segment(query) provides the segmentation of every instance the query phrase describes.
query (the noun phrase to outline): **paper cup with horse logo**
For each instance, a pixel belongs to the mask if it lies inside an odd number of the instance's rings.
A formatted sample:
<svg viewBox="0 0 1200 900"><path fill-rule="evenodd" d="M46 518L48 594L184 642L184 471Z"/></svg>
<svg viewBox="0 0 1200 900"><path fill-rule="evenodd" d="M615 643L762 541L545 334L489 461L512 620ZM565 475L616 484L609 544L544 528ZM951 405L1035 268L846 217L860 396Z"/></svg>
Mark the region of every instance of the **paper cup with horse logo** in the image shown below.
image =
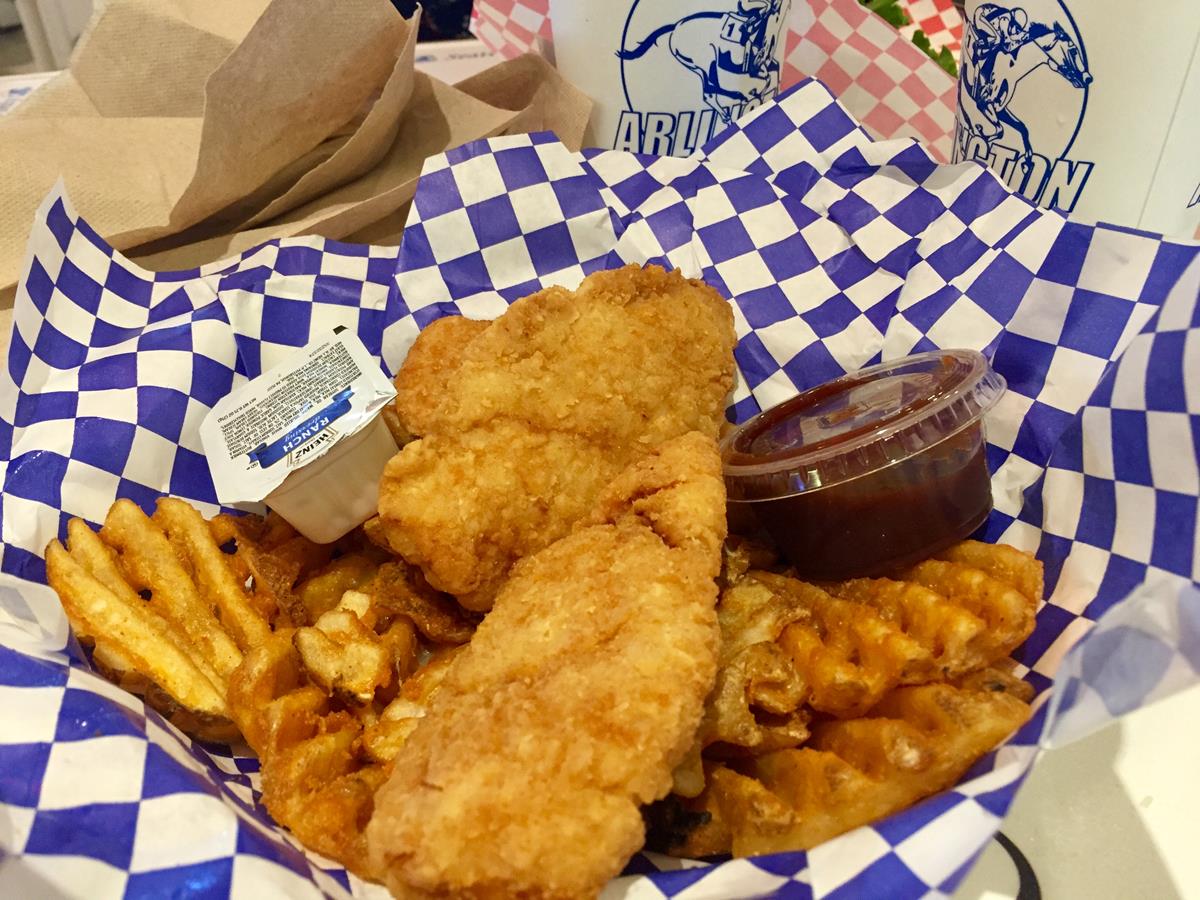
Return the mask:
<svg viewBox="0 0 1200 900"><path fill-rule="evenodd" d="M595 100L587 141L591 145L657 155L687 156L729 123L775 97L779 90L785 26L792 4L807 0L550 0L555 64L565 77Z"/></svg>
<svg viewBox="0 0 1200 900"><path fill-rule="evenodd" d="M1200 224L1200 5L1196 0L1160 0L1142 7L1120 0L1006 0L1000 3L968 0L965 7L954 159L986 161L1016 191L1038 204L1098 219L1189 237Z"/></svg>

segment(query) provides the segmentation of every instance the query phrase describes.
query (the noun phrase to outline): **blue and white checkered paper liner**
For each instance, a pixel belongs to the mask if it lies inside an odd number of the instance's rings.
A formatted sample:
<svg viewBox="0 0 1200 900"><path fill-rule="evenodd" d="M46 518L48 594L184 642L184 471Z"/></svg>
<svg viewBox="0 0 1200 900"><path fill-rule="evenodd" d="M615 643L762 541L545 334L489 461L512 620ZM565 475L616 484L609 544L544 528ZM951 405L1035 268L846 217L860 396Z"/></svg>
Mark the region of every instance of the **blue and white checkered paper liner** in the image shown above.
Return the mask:
<svg viewBox="0 0 1200 900"><path fill-rule="evenodd" d="M56 191L35 223L0 404L3 554L0 593L0 895L341 896L373 892L330 864L307 856L254 805L256 761L190 742L137 701L90 673L44 580L41 550L73 514L97 523L117 496L149 506L164 492L216 509L195 427L215 399L321 329L347 324L394 370L418 329L443 314L493 317L517 298L551 282L574 286L587 272L624 262L663 262L708 280L734 301L740 374L730 415L737 420L830 376L922 349L968 346L985 351L1011 387L987 424L996 509L983 536L1035 549L1046 565L1051 596L1019 657L1042 695L1036 716L1004 747L980 761L957 788L810 851L703 866L639 854L606 894L633 897L910 897L951 892L998 825L1041 744L1061 742L1198 679L1200 652L1197 448L1200 436L1200 247L1127 230L1081 225L1029 207L978 166L940 167L910 142L872 143L820 85L809 81L718 138L694 160L642 158L608 151L571 154L547 135L507 137L469 145L428 161L400 251L308 239L271 243L228 263L182 273L146 273L107 247Z"/></svg>

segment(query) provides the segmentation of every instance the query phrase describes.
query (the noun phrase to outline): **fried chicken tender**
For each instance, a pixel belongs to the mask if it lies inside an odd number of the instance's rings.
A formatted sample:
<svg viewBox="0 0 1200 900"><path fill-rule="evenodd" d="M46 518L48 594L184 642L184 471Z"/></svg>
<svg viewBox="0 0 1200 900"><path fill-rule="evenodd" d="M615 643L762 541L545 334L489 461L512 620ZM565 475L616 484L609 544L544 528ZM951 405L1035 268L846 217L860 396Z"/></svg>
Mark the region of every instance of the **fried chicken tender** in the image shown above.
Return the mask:
<svg viewBox="0 0 1200 900"><path fill-rule="evenodd" d="M695 430L715 439L733 380L733 319L728 303L708 285L656 267L629 266L588 276L574 293L555 286L518 301L496 321L439 320L420 334L397 378L399 418L419 439L405 446L389 463L380 485L380 521L393 549L422 569L431 586L455 595L467 609L487 610L513 563L564 536L589 511L602 488L621 471L665 441Z"/></svg>
<svg viewBox="0 0 1200 900"><path fill-rule="evenodd" d="M467 319L461 316L448 316L433 321L420 332L395 379L397 393L396 410L404 427L414 434L425 434L436 424L438 411L444 400L450 378L460 367L466 348L472 340L489 327L489 321Z"/></svg>
<svg viewBox="0 0 1200 900"><path fill-rule="evenodd" d="M594 896L644 842L639 807L668 793L672 770L691 745L717 667L716 583L725 529L724 489L712 434L691 433L670 441L614 479L572 533L518 563L474 637L451 664L427 712L397 752L390 780L379 790L366 836L372 867L398 897L571 898Z"/></svg>

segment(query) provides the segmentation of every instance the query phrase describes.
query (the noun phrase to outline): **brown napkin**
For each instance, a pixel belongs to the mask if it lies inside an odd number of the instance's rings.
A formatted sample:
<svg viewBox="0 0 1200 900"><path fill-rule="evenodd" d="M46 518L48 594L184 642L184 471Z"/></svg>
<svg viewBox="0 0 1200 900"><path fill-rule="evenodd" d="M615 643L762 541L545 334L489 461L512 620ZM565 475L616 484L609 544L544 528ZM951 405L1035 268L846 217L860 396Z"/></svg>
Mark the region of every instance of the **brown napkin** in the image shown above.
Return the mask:
<svg viewBox="0 0 1200 900"><path fill-rule="evenodd" d="M481 136L546 129L578 148L591 103L537 56L504 62L452 88L413 70L416 21L405 21L383 0L114 0L100 8L72 57L71 66L0 121L0 308L10 306L23 258L25 238L36 207L61 175L75 207L109 242L151 269L182 268L217 260L269 239L303 234L396 243L425 158Z"/></svg>

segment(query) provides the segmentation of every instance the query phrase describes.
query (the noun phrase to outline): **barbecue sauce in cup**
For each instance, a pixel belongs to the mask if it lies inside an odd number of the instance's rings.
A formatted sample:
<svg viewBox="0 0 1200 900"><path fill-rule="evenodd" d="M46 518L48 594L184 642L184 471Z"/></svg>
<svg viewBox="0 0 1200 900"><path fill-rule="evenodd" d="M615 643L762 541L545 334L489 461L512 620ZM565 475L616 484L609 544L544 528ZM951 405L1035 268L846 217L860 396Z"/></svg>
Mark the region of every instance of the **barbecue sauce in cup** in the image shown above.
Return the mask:
<svg viewBox="0 0 1200 900"><path fill-rule="evenodd" d="M978 352L957 350L919 354L850 374L805 392L754 417L723 439L722 448L731 518L751 516L770 535L800 576L817 581L880 575L917 562L966 537L984 523L992 507L990 476L986 465L983 415L999 400L1006 383Z"/></svg>

